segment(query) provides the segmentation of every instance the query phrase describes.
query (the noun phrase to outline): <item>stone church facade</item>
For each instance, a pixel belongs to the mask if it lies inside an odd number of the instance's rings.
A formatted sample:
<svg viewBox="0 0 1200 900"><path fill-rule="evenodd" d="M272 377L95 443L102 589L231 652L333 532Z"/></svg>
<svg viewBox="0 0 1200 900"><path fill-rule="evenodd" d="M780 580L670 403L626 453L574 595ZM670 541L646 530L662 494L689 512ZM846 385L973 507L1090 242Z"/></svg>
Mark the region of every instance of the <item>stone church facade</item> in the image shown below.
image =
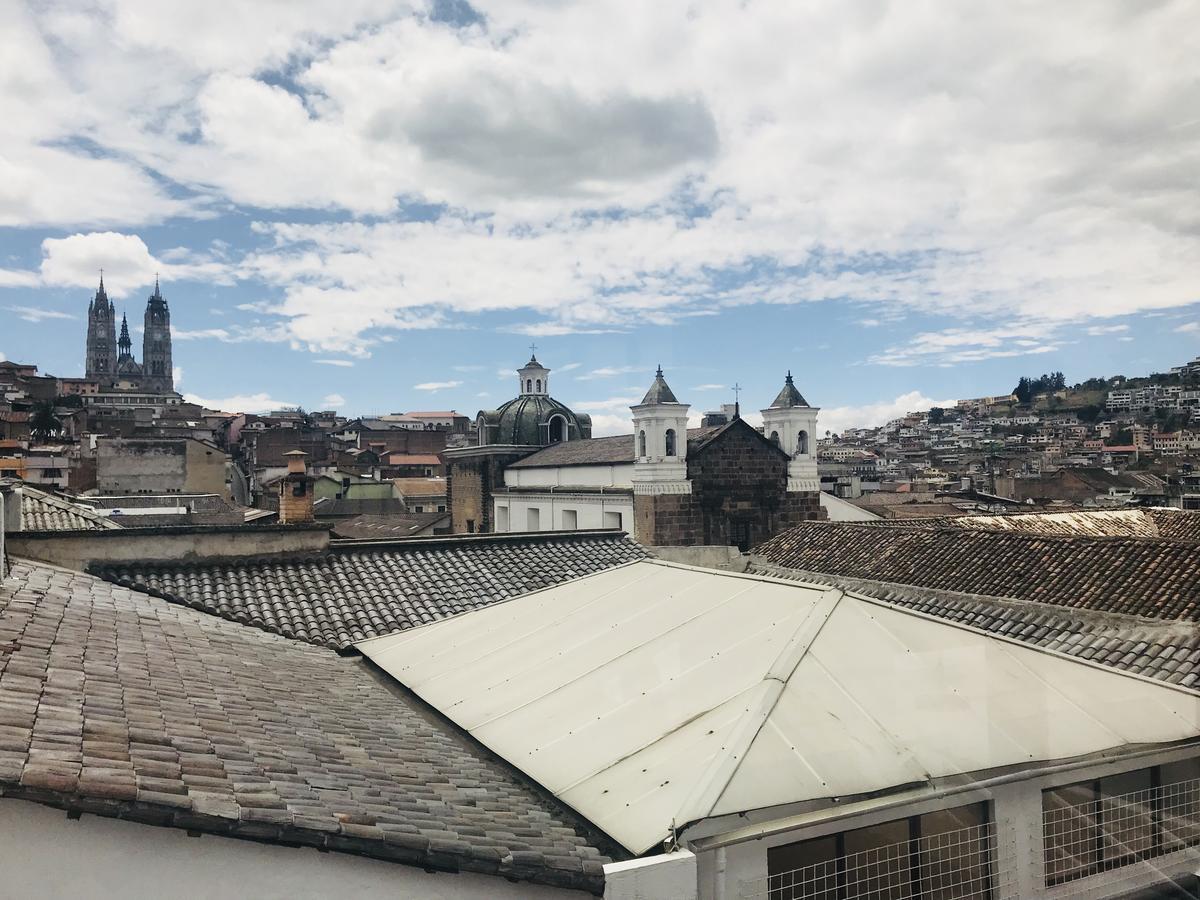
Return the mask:
<svg viewBox="0 0 1200 900"><path fill-rule="evenodd" d="M134 358L127 320L123 314L118 338L114 303L107 297L102 276L98 289L89 305L85 365L86 378L100 384L102 391L118 387L150 393L170 394L174 393L170 312L156 278L154 292L148 299L143 322L142 363Z"/></svg>
<svg viewBox="0 0 1200 900"><path fill-rule="evenodd" d="M590 438L591 422L549 397L549 370L533 359L519 371L519 396L495 411L478 413L479 446L446 452L452 530L457 533L622 528L644 544L664 546L732 545L747 549L802 521L823 518L815 456L816 408L810 407L796 389L789 373L779 397L763 412L764 428L761 432L737 416L723 425L701 429L688 429L689 404L678 402L660 369L642 402L632 407L634 434L621 437Z"/></svg>

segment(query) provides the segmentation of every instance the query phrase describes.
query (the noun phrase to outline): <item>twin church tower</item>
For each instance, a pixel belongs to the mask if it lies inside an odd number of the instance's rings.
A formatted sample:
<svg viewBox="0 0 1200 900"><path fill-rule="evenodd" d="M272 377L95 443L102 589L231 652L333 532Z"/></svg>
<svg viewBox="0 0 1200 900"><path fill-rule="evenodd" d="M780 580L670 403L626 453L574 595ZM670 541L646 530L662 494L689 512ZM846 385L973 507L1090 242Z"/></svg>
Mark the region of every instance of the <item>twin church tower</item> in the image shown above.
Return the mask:
<svg viewBox="0 0 1200 900"><path fill-rule="evenodd" d="M99 287L88 308L88 322L85 369L87 378L99 382L104 389L118 386L154 393L173 393L172 349L169 308L160 291L157 276L153 293L148 299L144 319L142 360L140 364L134 359L126 316L122 316L119 339L117 333L114 304L108 299L101 274Z"/></svg>

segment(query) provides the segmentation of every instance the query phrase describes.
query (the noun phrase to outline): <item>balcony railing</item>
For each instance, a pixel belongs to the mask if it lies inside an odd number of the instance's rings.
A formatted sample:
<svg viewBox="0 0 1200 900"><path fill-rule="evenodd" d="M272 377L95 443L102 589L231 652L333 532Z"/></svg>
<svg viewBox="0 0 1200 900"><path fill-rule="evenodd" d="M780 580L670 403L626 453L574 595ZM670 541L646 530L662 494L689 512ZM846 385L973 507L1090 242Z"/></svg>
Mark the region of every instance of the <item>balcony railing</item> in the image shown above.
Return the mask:
<svg viewBox="0 0 1200 900"><path fill-rule="evenodd" d="M1007 900L1014 897L1012 863L998 855L994 823L986 823L843 856L766 877L741 882L740 893L742 900L921 900Z"/></svg>

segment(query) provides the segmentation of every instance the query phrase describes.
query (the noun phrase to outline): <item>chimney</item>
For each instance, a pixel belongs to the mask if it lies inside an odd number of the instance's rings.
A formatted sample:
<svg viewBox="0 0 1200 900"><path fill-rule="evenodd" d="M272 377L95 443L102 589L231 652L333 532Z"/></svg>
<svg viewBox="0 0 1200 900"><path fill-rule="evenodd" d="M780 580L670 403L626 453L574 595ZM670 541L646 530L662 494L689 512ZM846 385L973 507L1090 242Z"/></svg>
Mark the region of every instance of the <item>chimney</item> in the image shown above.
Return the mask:
<svg viewBox="0 0 1200 900"><path fill-rule="evenodd" d="M314 522L313 499L313 485L315 478L308 474L306 460L308 454L300 450L293 450L285 453L288 471L280 480L279 510L278 517L282 525Z"/></svg>

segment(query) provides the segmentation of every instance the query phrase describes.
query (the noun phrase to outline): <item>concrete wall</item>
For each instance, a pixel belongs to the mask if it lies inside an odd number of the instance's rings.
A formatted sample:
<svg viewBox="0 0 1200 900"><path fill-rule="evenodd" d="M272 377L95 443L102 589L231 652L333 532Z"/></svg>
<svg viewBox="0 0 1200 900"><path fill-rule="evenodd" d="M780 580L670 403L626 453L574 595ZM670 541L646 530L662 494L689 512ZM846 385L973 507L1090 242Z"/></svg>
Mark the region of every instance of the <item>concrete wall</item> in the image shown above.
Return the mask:
<svg viewBox="0 0 1200 900"><path fill-rule="evenodd" d="M115 494L160 493L213 493L226 496L226 455L211 445L191 439L137 439L103 438L96 443L96 484L99 492Z"/></svg>
<svg viewBox="0 0 1200 900"><path fill-rule="evenodd" d="M749 567L749 556L732 546L719 546L661 547L648 548L652 555L665 561L706 568L743 572Z"/></svg>
<svg viewBox="0 0 1200 900"><path fill-rule="evenodd" d="M87 898L126 900L142 898L185 897L195 900L242 898L289 900L299 897L376 897L394 900L458 900L464 898L507 900L581 900L590 894L527 884L516 884L488 875L428 873L416 867L333 852L323 854L312 848L292 848L216 836L189 837L186 831L88 815L71 822L64 812L15 799L0 799L0 896L44 900Z"/></svg>
<svg viewBox="0 0 1200 900"><path fill-rule="evenodd" d="M8 551L11 555L82 571L92 562L155 562L241 558L325 551L329 545L329 533L326 525L310 525L277 526L182 527L70 532L20 532L7 535Z"/></svg>

